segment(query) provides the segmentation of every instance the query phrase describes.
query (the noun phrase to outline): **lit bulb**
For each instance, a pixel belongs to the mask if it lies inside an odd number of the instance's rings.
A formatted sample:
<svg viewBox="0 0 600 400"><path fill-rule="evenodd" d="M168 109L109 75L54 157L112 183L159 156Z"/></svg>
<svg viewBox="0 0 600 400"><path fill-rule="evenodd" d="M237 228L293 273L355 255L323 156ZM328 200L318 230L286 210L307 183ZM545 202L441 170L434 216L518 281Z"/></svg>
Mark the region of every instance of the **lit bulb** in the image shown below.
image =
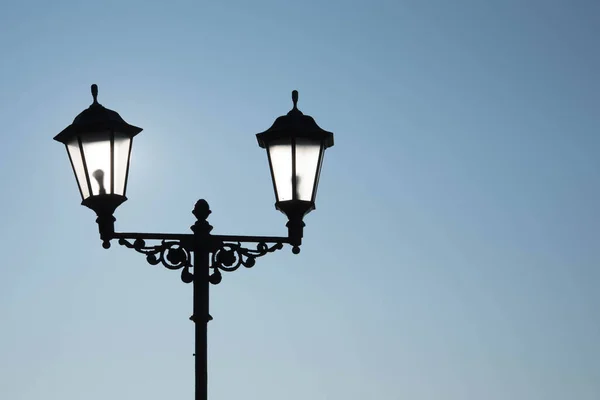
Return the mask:
<svg viewBox="0 0 600 400"><path fill-rule="evenodd" d="M98 183L99 187L99 194L102 195L106 194L106 190L104 184L104 171L100 169L94 171L92 175Z"/></svg>

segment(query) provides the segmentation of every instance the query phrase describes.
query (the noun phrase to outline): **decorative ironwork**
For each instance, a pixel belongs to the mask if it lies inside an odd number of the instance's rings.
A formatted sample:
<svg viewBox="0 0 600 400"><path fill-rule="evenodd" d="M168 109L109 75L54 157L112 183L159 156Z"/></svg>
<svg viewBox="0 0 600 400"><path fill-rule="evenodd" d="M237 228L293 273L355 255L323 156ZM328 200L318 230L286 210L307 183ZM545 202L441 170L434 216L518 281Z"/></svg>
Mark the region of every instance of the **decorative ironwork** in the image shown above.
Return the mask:
<svg viewBox="0 0 600 400"><path fill-rule="evenodd" d="M182 269L181 278L184 283L191 283L193 280L193 275L190 271L191 263L191 251L184 246L178 241L163 240L159 245L147 245L144 239L138 238L132 243L126 239L120 237L119 244L135 250L140 253L145 254L147 262L152 265L156 265L161 264L171 270L177 270Z"/></svg>
<svg viewBox="0 0 600 400"><path fill-rule="evenodd" d="M223 243L217 250L212 253L212 267L214 272L210 277L210 282L217 285L221 280L221 274L219 270L230 272L236 270L241 266L248 268L252 268L255 264L255 259L275 251L283 248L283 242L277 242L270 246L263 242L258 242L255 249L244 248L239 241L238 243Z"/></svg>
<svg viewBox="0 0 600 400"><path fill-rule="evenodd" d="M181 279L186 283L194 282L194 275L190 272L190 268L194 268L192 261L192 252L203 261L195 267L201 269L200 274L209 273L208 281L215 285L221 282L222 278L221 271L235 271L241 266L248 268L254 267L256 258L283 248L284 243L290 243L290 239L285 237L210 235L213 227L206 221L211 212L208 203L202 199L195 204L193 213L197 220L191 228L193 234L132 233L119 233L113 234L113 238L119 238L119 244L135 250L140 253L145 254L148 262L152 265L162 264L167 268L173 270L182 269ZM160 244L154 245L147 245L145 240L161 240ZM250 248L242 247L242 243L256 243L256 248Z"/></svg>

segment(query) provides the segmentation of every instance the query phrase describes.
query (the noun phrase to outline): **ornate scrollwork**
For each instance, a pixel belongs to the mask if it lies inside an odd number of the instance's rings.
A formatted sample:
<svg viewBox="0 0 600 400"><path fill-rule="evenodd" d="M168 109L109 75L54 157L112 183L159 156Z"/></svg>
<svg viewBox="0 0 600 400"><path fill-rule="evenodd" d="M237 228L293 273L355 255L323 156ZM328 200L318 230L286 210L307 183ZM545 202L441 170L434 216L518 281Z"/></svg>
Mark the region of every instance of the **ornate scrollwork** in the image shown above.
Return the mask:
<svg viewBox="0 0 600 400"><path fill-rule="evenodd" d="M283 242L278 242L270 246L263 242L259 242L255 249L244 248L239 241L238 243L223 243L217 250L212 253L212 267L214 271L210 278L211 283L218 284L221 280L221 274L219 270L230 272L236 270L241 266L248 268L254 267L256 258L283 248Z"/></svg>
<svg viewBox="0 0 600 400"><path fill-rule="evenodd" d="M180 241L163 240L159 245L147 245L145 240L138 238L132 243L126 239L120 238L119 244L135 250L138 252L146 255L147 262L152 265L157 265L161 263L167 268L171 270L183 269L181 275L182 282L191 283L193 280L193 275L190 271L191 263L191 251L184 247Z"/></svg>

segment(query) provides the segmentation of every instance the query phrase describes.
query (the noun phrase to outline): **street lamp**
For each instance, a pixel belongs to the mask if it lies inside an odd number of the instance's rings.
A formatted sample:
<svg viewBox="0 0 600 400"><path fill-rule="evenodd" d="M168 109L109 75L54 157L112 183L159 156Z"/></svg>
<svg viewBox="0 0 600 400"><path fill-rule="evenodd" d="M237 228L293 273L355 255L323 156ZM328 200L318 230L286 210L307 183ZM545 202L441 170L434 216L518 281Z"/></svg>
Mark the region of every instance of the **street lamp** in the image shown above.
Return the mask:
<svg viewBox="0 0 600 400"><path fill-rule="evenodd" d="M256 135L259 146L266 149L276 198L275 206L288 217L288 237L217 235L210 234L213 228L206 220L211 212L206 200L198 200L192 212L196 218L191 234L139 233L114 232L114 214L117 207L125 201L133 137L143 130L125 122L119 114L100 105L97 100L98 85L91 85L93 103L76 117L74 122L53 138L65 145L84 205L95 211L103 248L109 248L112 239L118 239L118 243L146 255L147 261L153 265L162 264L168 269L181 271L181 280L186 283L193 283L193 314L190 318L195 324L195 400L207 400L207 324L212 318L209 314L209 284L218 284L222 278L221 271L234 271L243 265L248 268L254 266L256 258L283 248L283 244L291 244L294 255L299 253L304 227L303 217L315 208L316 194L325 150L333 145L333 133L321 129L311 117L305 115L297 109L298 91L292 91L293 109L286 115L279 117L269 129ZM241 243L256 243L254 248L245 247ZM146 241L158 241L155 245Z"/></svg>
<svg viewBox="0 0 600 400"><path fill-rule="evenodd" d="M315 208L315 201L321 167L325 149L333 145L333 133L325 131L318 126L312 117L304 115L297 107L298 93L295 89L292 93L293 108L287 115L277 118L271 128L257 135L259 146L267 149L268 158L276 197L276 208L286 214L289 220L287 225L294 253L298 254L301 241L304 224L302 220L304 216Z"/></svg>

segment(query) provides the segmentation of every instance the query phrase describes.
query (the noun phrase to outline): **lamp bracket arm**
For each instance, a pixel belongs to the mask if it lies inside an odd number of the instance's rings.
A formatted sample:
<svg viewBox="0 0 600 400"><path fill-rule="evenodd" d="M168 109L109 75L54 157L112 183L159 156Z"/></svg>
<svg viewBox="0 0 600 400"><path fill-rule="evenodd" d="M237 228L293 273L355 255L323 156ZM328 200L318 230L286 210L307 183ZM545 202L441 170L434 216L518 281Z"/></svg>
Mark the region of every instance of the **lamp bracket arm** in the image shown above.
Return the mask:
<svg viewBox="0 0 600 400"><path fill-rule="evenodd" d="M173 270L182 270L181 275L182 282L191 283L193 280L193 274L189 271L192 267L193 235L179 234L128 233L116 233L114 238L119 238L118 243L128 248L133 249L139 253L146 255L146 259L149 264L154 265L161 264L168 269ZM156 244L148 244L146 240L161 241Z"/></svg>
<svg viewBox="0 0 600 400"><path fill-rule="evenodd" d="M282 249L285 243L289 243L287 238L269 237L231 236L220 236L214 236L217 245L211 255L211 267L214 271L210 276L210 282L214 284L220 283L222 278L220 271L232 272L242 266L249 268L253 267L257 258L276 251ZM255 247L250 248L242 246L242 242L247 242L256 243Z"/></svg>
<svg viewBox="0 0 600 400"><path fill-rule="evenodd" d="M279 243L284 244L290 243L290 239L288 237L268 236L254 236L232 235L211 235L214 240L220 242L237 242L260 243L271 243L275 244Z"/></svg>
<svg viewBox="0 0 600 400"><path fill-rule="evenodd" d="M194 234L182 234L160 233L145 233L123 232L115 232L112 236L112 238L117 239L138 240L136 239L149 240L163 240L180 241L184 242L193 240Z"/></svg>

